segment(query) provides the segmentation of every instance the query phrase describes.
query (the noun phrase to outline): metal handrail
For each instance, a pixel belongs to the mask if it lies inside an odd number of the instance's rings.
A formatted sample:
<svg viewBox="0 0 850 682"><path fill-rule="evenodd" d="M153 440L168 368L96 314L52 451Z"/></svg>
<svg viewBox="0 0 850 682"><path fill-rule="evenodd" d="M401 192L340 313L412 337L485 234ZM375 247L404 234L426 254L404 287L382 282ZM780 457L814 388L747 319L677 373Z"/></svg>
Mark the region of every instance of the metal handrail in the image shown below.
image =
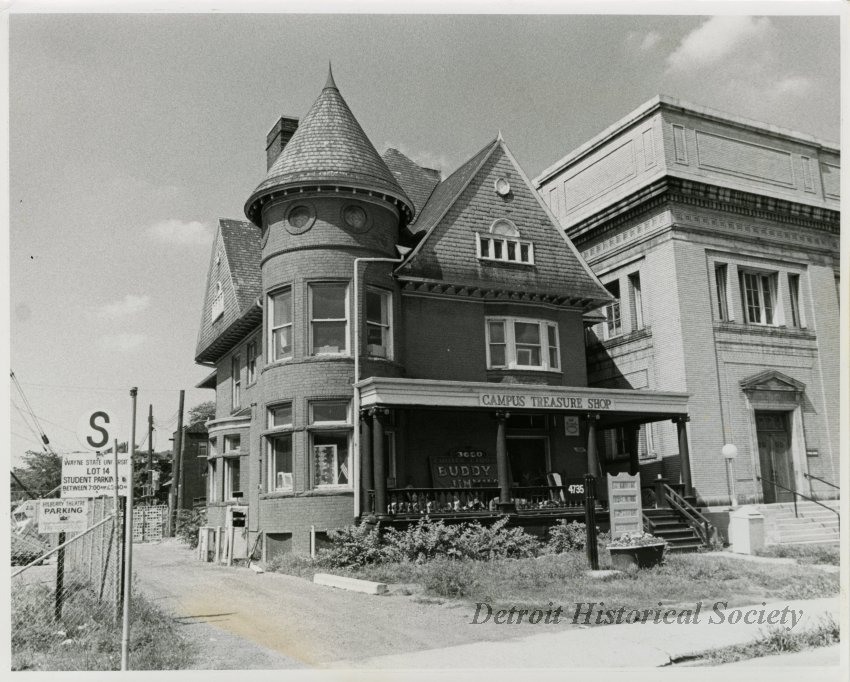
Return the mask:
<svg viewBox="0 0 850 682"><path fill-rule="evenodd" d="M765 477L760 476L756 476L757 480L764 480L789 492L808 501L812 502L836 514L838 521L838 527L840 532L840 515L839 511L812 498L782 485L777 482ZM798 518L797 501L795 496L794 501L795 518Z"/></svg>
<svg viewBox="0 0 850 682"><path fill-rule="evenodd" d="M665 495L667 500L678 512L684 516L687 522L701 538L705 546L709 546L711 541L710 523L706 517L694 507L682 496L668 485L664 483Z"/></svg>
<svg viewBox="0 0 850 682"><path fill-rule="evenodd" d="M813 479L817 480L838 490L840 490L840 487L822 478L812 475L808 473L803 473L803 476L809 479Z"/></svg>

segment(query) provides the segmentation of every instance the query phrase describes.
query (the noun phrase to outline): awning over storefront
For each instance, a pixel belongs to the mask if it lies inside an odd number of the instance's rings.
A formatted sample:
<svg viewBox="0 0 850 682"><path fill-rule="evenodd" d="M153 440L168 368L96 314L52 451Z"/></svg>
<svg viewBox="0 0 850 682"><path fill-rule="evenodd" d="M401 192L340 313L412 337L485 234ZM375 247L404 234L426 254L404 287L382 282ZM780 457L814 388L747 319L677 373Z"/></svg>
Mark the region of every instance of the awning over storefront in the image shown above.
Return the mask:
<svg viewBox="0 0 850 682"><path fill-rule="evenodd" d="M358 383L361 407L382 406L401 406L429 408L494 409L512 412L553 412L583 414L593 413L599 416L598 425L602 428L631 423L644 423L688 416L688 393L632 389L615 389L479 382L465 382L382 377L371 377Z"/></svg>

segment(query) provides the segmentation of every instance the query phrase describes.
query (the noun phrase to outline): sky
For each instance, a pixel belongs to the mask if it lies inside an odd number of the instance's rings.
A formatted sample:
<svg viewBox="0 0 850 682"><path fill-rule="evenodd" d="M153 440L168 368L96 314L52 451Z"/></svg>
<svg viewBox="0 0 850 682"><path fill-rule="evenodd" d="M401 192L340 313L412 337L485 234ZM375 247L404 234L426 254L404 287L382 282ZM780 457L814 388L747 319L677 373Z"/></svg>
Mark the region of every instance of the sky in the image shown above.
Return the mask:
<svg viewBox="0 0 850 682"><path fill-rule="evenodd" d="M10 365L57 452L76 450L79 419L97 408L108 411L127 434L130 420L130 387L138 386L137 443L145 436L148 406L153 405L156 449L167 449L176 423L179 389L186 389L186 409L215 395L194 387L211 369L193 364L213 231L219 217L244 219L243 204L265 174L265 135L281 114L303 117L325 84L329 61L341 93L378 151L393 146L423 165L439 168L447 175L500 132L530 178L658 93L802 132L836 144L839 139L839 19L835 16L436 15L148 14L96 15L12 14L9 24ZM26 450L39 448L19 392L11 387L10 425L12 466ZM813 12L816 6L780 4L775 11Z"/></svg>

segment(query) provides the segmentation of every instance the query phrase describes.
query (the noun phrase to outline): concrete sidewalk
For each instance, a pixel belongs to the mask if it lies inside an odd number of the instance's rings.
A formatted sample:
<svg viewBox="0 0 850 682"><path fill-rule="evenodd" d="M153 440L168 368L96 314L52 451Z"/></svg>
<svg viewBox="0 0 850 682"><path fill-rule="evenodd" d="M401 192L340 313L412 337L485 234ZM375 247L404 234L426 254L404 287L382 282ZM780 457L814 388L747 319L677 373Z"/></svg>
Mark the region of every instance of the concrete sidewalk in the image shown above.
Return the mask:
<svg viewBox="0 0 850 682"><path fill-rule="evenodd" d="M545 632L547 625L539 624L541 634L497 642L480 642L444 648L334 663L333 668L458 669L470 668L471 663L476 668L548 667L639 668L663 666L678 658L714 648L751 642L767 632L769 625L739 621L733 624L728 621L735 618L735 612L786 612L786 628L791 626L790 616L793 610L798 619L791 632L815 627L827 613L837 620L839 616L839 598L831 598L776 602L714 611L714 602L703 603L697 621L685 624L641 623L588 627L556 632ZM469 627L495 627L491 621ZM495 625L510 629L511 624ZM564 614L571 619L573 614Z"/></svg>

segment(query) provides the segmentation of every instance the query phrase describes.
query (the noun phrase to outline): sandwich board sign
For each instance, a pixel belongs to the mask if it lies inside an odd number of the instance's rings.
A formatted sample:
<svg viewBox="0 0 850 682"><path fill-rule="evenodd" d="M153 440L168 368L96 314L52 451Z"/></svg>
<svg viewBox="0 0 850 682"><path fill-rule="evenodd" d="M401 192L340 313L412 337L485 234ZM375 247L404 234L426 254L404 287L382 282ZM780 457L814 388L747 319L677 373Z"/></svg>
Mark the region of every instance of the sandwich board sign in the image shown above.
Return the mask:
<svg viewBox="0 0 850 682"><path fill-rule="evenodd" d="M41 534L66 532L64 533L75 533L85 531L88 525L88 516L89 504L87 499L70 498L66 499L39 499L38 529Z"/></svg>
<svg viewBox="0 0 850 682"><path fill-rule="evenodd" d="M640 474L630 475L626 473L621 473L614 476L607 474L611 538L616 539L624 533L638 533L643 530L640 479Z"/></svg>

